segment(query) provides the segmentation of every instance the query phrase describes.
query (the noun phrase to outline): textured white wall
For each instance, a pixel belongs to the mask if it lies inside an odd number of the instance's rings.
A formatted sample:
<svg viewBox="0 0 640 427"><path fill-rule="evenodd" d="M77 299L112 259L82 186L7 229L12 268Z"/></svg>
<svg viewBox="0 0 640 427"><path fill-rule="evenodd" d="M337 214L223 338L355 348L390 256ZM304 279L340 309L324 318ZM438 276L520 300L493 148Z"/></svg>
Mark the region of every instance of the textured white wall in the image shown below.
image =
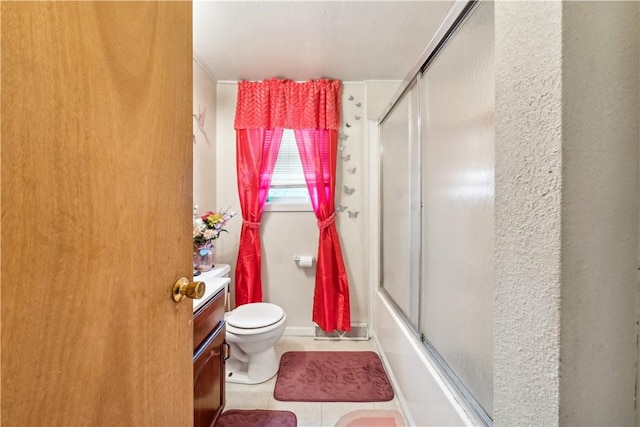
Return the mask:
<svg viewBox="0 0 640 427"><path fill-rule="evenodd" d="M198 212L201 214L208 210L214 210L220 207L216 205L215 145L216 141L216 82L195 62L193 68L193 114L197 115L202 111L206 109L204 127L208 140L200 130L194 117L193 122L193 132L197 141L193 146L193 202L199 206Z"/></svg>
<svg viewBox="0 0 640 427"><path fill-rule="evenodd" d="M561 4L557 2L495 2L496 125L495 220L496 235L495 262L494 396L494 422L505 426L528 425L552 426L558 424L559 410L559 377L561 248L561 215L560 208L562 184L561 153Z"/></svg>
<svg viewBox="0 0 640 427"><path fill-rule="evenodd" d="M500 425L628 425L634 424L635 333L637 244L638 240L638 2L496 2L496 241L495 424Z"/></svg>
<svg viewBox="0 0 640 427"><path fill-rule="evenodd" d="M344 83L343 88L343 126L341 132L349 137L339 142L344 148L338 155L350 157L348 161L338 158L337 174L336 202L348 207L337 215L337 224L350 286L351 320L356 323L369 321L369 297L367 261L367 253L364 249L366 240L367 208L364 202L368 187L365 175L367 162L364 141L366 115L364 83ZM287 322L290 331L303 333L311 331L314 324L311 319L315 278L315 269L300 269L292 260L294 255L317 255L318 231L314 212L281 212L269 211L264 213L261 229L262 249L262 280L265 300L280 305L288 315ZM235 158L235 132L233 125L237 93L237 84L232 82L218 82L217 135L217 203L221 206L230 206L240 214L237 190ZM230 234L223 236L217 243L217 260L232 265L232 277L235 268L241 220L239 216L229 223ZM344 185L356 190L350 196L344 192ZM349 218L349 210L352 214L356 218Z"/></svg>

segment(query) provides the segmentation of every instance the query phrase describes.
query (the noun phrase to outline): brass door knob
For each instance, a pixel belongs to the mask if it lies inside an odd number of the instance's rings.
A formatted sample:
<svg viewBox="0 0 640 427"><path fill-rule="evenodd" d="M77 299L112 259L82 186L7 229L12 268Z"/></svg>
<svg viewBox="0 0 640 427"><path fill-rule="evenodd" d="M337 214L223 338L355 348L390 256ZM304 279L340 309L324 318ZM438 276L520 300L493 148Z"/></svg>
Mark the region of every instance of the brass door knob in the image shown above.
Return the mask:
<svg viewBox="0 0 640 427"><path fill-rule="evenodd" d="M172 290L172 294L173 300L177 303L181 301L185 296L189 298L195 299L199 299L203 297L206 289L206 286L204 282L191 282L185 277L180 277L174 284Z"/></svg>

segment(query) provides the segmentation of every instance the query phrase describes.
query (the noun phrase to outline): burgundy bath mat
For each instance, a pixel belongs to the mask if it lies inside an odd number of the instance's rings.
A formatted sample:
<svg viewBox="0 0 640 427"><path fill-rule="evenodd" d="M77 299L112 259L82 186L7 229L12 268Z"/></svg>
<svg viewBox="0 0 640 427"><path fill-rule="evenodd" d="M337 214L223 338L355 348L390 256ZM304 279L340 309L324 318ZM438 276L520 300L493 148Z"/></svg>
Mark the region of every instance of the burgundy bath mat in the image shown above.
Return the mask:
<svg viewBox="0 0 640 427"><path fill-rule="evenodd" d="M297 427L297 419L294 413L289 411L261 410L229 410L222 413L213 427L266 427Z"/></svg>
<svg viewBox="0 0 640 427"><path fill-rule="evenodd" d="M287 352L282 355L274 392L275 399L282 401L335 402L371 402L392 400L394 396L393 390L378 355L369 351L352 352L344 351L322 351L320 352Z"/></svg>

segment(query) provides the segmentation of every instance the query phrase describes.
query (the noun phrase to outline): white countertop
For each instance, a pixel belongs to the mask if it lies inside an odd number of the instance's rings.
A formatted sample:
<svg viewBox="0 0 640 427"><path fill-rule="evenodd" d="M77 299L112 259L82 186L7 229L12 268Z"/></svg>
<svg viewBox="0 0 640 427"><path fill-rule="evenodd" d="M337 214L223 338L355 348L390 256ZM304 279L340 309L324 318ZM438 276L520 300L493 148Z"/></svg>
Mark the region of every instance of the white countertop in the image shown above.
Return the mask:
<svg viewBox="0 0 640 427"><path fill-rule="evenodd" d="M206 272L202 272L201 275L200 275L193 278L208 277L226 277L229 275L230 271L230 265L226 264L216 264L210 271Z"/></svg>
<svg viewBox="0 0 640 427"><path fill-rule="evenodd" d="M205 282L206 287L204 296L201 298L193 301L193 312L197 311L202 306L211 298L221 291L226 289L231 279L228 277L220 277L229 274L230 268L228 264L219 264L210 271L201 273L200 275L193 277L193 281L200 281Z"/></svg>
<svg viewBox="0 0 640 427"><path fill-rule="evenodd" d="M196 281L204 281L206 284L205 295L201 298L193 301L193 312L195 312L202 306L211 298L215 295L222 290L226 288L231 279L227 277L226 278L214 277L205 280L201 275L193 279Z"/></svg>

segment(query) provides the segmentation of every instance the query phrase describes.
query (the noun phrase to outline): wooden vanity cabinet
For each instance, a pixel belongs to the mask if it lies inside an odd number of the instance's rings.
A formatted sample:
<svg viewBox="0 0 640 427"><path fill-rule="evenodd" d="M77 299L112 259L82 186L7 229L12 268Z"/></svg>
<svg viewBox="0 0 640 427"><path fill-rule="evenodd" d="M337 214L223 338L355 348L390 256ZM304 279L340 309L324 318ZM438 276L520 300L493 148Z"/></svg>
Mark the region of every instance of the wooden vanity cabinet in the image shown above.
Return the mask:
<svg viewBox="0 0 640 427"><path fill-rule="evenodd" d="M224 295L224 291L222 291L212 297L211 300L206 303L194 313L194 321L193 337L194 351L195 353L204 342L219 325L224 319L225 308Z"/></svg>
<svg viewBox="0 0 640 427"><path fill-rule="evenodd" d="M211 427L223 410L225 402L225 363L228 353L228 347L225 340L226 325L224 321L224 292L220 292L209 301L194 314L194 345L195 349L193 360L194 384L194 427Z"/></svg>

